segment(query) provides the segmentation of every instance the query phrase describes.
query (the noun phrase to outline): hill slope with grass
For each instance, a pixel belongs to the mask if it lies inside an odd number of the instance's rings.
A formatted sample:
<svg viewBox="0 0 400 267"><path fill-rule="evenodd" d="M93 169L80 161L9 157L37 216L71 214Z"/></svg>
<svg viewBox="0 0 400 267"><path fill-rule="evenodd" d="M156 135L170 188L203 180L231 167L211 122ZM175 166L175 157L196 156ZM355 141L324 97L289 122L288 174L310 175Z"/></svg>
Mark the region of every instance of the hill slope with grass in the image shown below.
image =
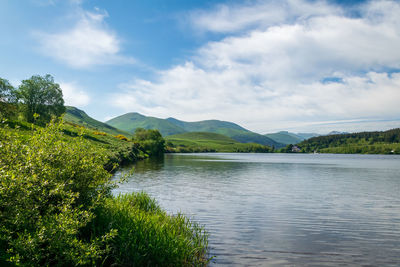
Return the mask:
<svg viewBox="0 0 400 267"><path fill-rule="evenodd" d="M176 134L186 132L185 130L180 127L173 124L166 120L153 117L145 116L135 112L133 113L129 113L119 116L108 121L106 123L112 126L130 133L134 132L136 128L152 129L156 129L160 131L160 133L164 136Z"/></svg>
<svg viewBox="0 0 400 267"><path fill-rule="evenodd" d="M279 131L281 132L267 134L263 135L279 143L286 144L296 144L304 140L306 138L302 138L301 136L296 135L296 134L285 131Z"/></svg>
<svg viewBox="0 0 400 267"><path fill-rule="evenodd" d="M66 112L64 116L64 121L91 129L107 133L108 134L115 135L123 135L131 137L133 135L132 134L116 128L107 124L94 119L87 115L84 111L72 106L67 106L66 108Z"/></svg>
<svg viewBox="0 0 400 267"><path fill-rule="evenodd" d="M284 144L279 143L267 137L257 133L252 132L234 123L225 121L213 120L209 120L194 122L189 122L178 120L174 118L163 119L145 116L138 113L128 113L105 122L108 124L119 129L129 132L133 132L137 128L154 129L158 129L163 136L167 136L177 134L188 132L205 132L221 134L229 137L241 143L257 143L263 145L273 146L278 148L284 146Z"/></svg>
<svg viewBox="0 0 400 267"><path fill-rule="evenodd" d="M187 122L175 119L176 118L169 118L166 120L182 128L188 132L208 132L221 134L230 137L238 142L245 143L254 143L276 147L281 147L285 145L283 145L267 137L257 133L252 132L234 123L225 121L215 120L207 120L195 122Z"/></svg>
<svg viewBox="0 0 400 267"><path fill-rule="evenodd" d="M166 143L166 151L169 152L237 152L272 152L272 149L270 147L254 143L242 143L238 142L231 138L220 134L215 133L203 132L188 132L186 133L178 134L165 137Z"/></svg>

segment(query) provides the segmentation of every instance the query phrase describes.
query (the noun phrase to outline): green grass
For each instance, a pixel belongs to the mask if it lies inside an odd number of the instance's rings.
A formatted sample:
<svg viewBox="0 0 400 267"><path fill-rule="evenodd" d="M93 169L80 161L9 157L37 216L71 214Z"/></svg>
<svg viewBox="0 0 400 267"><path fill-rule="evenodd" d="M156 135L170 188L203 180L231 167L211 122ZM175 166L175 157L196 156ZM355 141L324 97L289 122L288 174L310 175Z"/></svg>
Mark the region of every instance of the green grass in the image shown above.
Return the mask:
<svg viewBox="0 0 400 267"><path fill-rule="evenodd" d="M108 199L103 206L96 210L96 219L90 227L94 227L98 233L108 232L114 229L118 234L112 243L110 257L106 260L119 266L131 266L133 262L137 266L206 266L208 262L208 236L203 227L191 221L183 215L179 214L172 216L163 211L157 203L144 192L121 195Z"/></svg>
<svg viewBox="0 0 400 267"><path fill-rule="evenodd" d="M134 132L136 128L152 129L156 129L160 131L160 133L164 136L185 132L185 130L178 126L177 126L166 120L153 117L144 116L138 113L129 113L119 116L108 121L106 123L112 126L123 130L130 133Z"/></svg>
<svg viewBox="0 0 400 267"><path fill-rule="evenodd" d="M168 152L271 152L272 148L258 144L252 143L240 143L226 136L219 134L215 133L199 132L189 132L165 137Z"/></svg>
<svg viewBox="0 0 400 267"><path fill-rule="evenodd" d="M107 124L94 119L89 116L83 111L74 107L68 106L66 108L66 112L64 116L64 121L81 126L83 126L89 129L95 130L99 132L103 132L115 136L120 134L128 137L132 137L131 133L116 128Z"/></svg>

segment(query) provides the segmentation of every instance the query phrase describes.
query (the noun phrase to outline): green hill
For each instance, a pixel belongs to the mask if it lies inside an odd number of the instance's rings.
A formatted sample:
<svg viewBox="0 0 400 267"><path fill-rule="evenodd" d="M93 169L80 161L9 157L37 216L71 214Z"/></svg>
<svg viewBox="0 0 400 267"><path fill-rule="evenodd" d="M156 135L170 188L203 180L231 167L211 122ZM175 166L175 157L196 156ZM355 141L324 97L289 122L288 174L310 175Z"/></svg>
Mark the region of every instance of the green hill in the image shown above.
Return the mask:
<svg viewBox="0 0 400 267"><path fill-rule="evenodd" d="M245 143L255 143L264 145L273 146L278 148L283 146L285 146L265 136L250 131L234 123L225 121L215 120L209 120L194 122L189 122L181 121L173 118L169 118L166 120L172 123L188 132L206 132L222 134L231 138L238 142Z"/></svg>
<svg viewBox="0 0 400 267"><path fill-rule="evenodd" d="M185 133L167 136L165 138L168 152L272 152L271 148L263 145L252 143L241 143L221 134L205 132L188 132Z"/></svg>
<svg viewBox="0 0 400 267"><path fill-rule="evenodd" d="M311 138L296 145L301 149L302 152L315 152L327 153L368 154L400 154L400 128L381 132L366 132L320 136Z"/></svg>
<svg viewBox="0 0 400 267"><path fill-rule="evenodd" d="M119 116L108 121L106 123L117 128L121 129L130 133L134 132L136 128L153 129L158 129L163 136L171 135L186 132L185 130L180 127L173 124L166 120L153 117L149 117L142 115L138 113L129 113Z"/></svg>
<svg viewBox="0 0 400 267"><path fill-rule="evenodd" d="M306 138L302 138L301 136L296 135L296 134L285 131L280 131L280 132L268 134L264 134L271 139L279 143L288 144L296 144L304 140Z"/></svg>
<svg viewBox="0 0 400 267"><path fill-rule="evenodd" d="M91 129L97 130L103 132L113 135L119 135L132 136L129 133L116 128L111 126L107 124L96 120L87 115L85 112L75 107L67 106L66 108L66 112L64 116L64 121L67 122L71 123Z"/></svg>
<svg viewBox="0 0 400 267"><path fill-rule="evenodd" d="M234 123L225 121L213 120L209 120L194 122L187 122L175 119L175 118L162 119L153 117L149 117L136 113L127 113L106 122L107 124L131 133L137 128L154 129L158 129L164 137L166 136L188 132L207 132L221 134L229 137L241 143L257 143L263 145L273 146L277 148L283 147L284 145L273 140L265 136L250 131Z"/></svg>

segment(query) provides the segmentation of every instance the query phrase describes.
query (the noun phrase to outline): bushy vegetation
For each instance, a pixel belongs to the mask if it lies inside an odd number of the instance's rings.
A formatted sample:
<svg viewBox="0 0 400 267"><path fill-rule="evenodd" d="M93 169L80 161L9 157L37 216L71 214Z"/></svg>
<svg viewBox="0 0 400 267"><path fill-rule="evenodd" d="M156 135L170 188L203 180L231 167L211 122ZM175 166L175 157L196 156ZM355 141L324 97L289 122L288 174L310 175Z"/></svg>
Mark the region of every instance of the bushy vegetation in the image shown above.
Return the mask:
<svg viewBox="0 0 400 267"><path fill-rule="evenodd" d="M78 132L76 137L72 137L71 129L61 123L51 124L47 127L34 127L30 130L21 130L17 122L12 129L3 121L0 130L0 173L1 177L0 194L0 264L7 262L19 265L39 266L43 265L48 266L59 265L64 266L87 265L123 266L130 265L158 265L179 266L206 265L207 237L202 228L180 215L176 216L167 215L157 204L144 193L113 198L110 194L113 185L110 181L110 174L103 167L108 160L108 151L87 138L85 131Z"/></svg>
<svg viewBox="0 0 400 267"><path fill-rule="evenodd" d="M159 266L203 266L207 264L207 236L204 229L181 215L173 216L168 215L145 193L114 197L110 193L115 184L111 182L111 171L124 162L131 162L142 157L162 153L164 141L158 131L146 131L133 142L123 135L117 136L107 134L94 129L89 129L73 123L65 123L58 117L63 109L62 95L58 85L54 83L50 75L44 77L34 76L29 80L24 80L17 91L4 79L0 80L0 266ZM44 126L49 119L53 118L50 124Z"/></svg>
<svg viewBox="0 0 400 267"><path fill-rule="evenodd" d="M266 146L258 144L252 143L240 143L226 136L220 134L203 132L191 132L169 136L166 137L166 151L170 153L186 153L209 152L248 152L264 153L273 152L273 148Z"/></svg>
<svg viewBox="0 0 400 267"><path fill-rule="evenodd" d="M314 152L314 151L322 153L347 153L352 154L356 153L365 154L400 154L400 129L393 129L388 131L378 132L365 132L346 134L340 134L314 137L299 143L298 146L302 152Z"/></svg>
<svg viewBox="0 0 400 267"><path fill-rule="evenodd" d="M106 233L102 236L84 237L80 236L80 229L94 218L93 208L99 205L110 189L110 174L103 168L106 158L104 151L95 147L81 137L70 139L67 143L60 128L61 124L53 124L48 127L31 131L28 138L17 130L12 130L7 127L0 127L0 172L1 176L0 195L0 245L3 260L11 261L16 264L43 265L93 265L103 258L107 251L107 241L114 236L113 232Z"/></svg>
<svg viewBox="0 0 400 267"><path fill-rule="evenodd" d="M153 129L149 129L137 128L135 131L134 135L133 140L138 148L142 151L144 151L147 155L152 156L161 156L164 152L164 147L165 141L164 139L158 130Z"/></svg>

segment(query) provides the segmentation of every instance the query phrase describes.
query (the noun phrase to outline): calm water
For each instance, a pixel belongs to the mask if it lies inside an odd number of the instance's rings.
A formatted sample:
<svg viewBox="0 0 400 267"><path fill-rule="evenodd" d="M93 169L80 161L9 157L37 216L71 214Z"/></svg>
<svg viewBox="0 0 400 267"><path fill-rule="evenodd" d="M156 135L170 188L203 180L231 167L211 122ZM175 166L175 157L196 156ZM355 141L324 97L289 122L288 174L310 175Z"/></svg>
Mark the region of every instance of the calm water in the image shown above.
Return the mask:
<svg viewBox="0 0 400 267"><path fill-rule="evenodd" d="M205 225L210 234L210 254L216 256L211 265L265 266L299 265L304 266L361 266L400 266L400 156L359 155L261 154L166 154L163 160L138 162L134 174L115 192L145 191L157 199L163 208L174 213L180 211Z"/></svg>

